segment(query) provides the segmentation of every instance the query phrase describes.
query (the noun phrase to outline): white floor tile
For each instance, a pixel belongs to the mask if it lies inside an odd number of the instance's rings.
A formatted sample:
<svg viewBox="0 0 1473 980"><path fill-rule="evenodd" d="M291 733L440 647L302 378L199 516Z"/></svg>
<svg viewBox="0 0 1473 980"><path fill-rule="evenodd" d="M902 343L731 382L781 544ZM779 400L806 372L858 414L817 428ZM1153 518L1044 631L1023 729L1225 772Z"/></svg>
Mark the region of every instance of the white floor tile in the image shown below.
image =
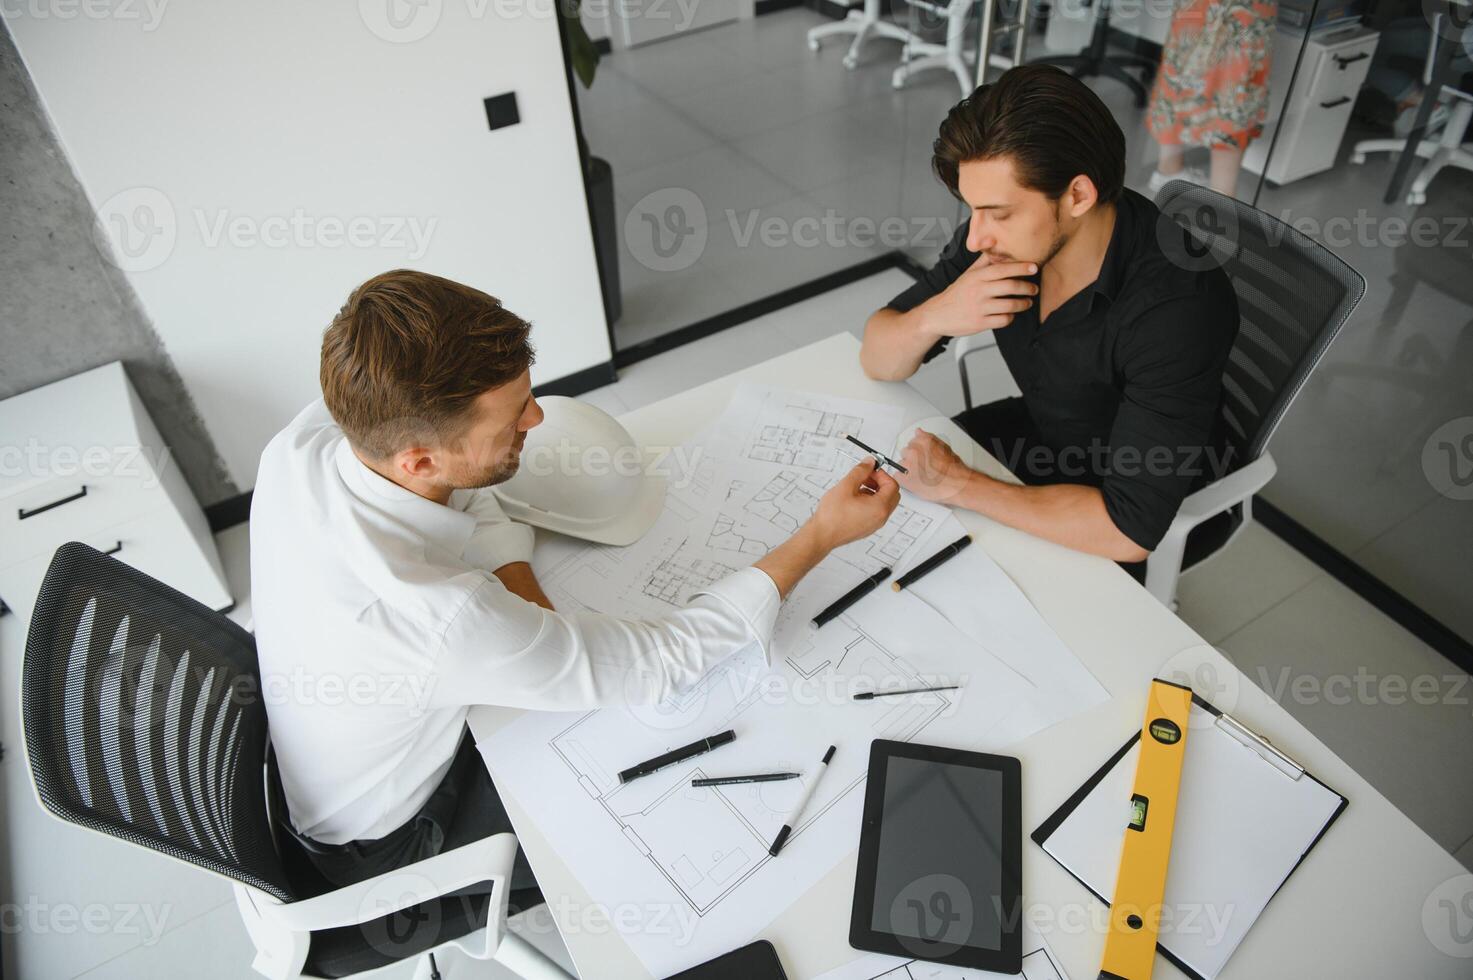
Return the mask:
<svg viewBox="0 0 1473 980"><path fill-rule="evenodd" d="M747 303L883 255L888 251L865 239L851 239L835 221L825 222L825 213L807 197L800 196L739 214L728 214L712 225L704 261L712 261L721 278Z"/></svg>
<svg viewBox="0 0 1473 980"><path fill-rule="evenodd" d="M797 349L842 331L847 331L862 339L864 325L870 315L913 282L909 275L897 269L890 269L766 315L751 322L754 327L771 332L783 341L787 350Z"/></svg>
<svg viewBox="0 0 1473 980"><path fill-rule="evenodd" d="M638 171L669 159L685 156L716 144L719 140L708 130L694 124L684 117L668 111L661 106L655 111L640 111L637 126L630 126L629 114L589 114L582 117L585 139L591 153L607 159L612 166L617 187L618 174Z"/></svg>
<svg viewBox="0 0 1473 980"><path fill-rule="evenodd" d="M1316 565L1257 523L1252 523L1222 552L1184 574L1178 588L1178 615L1210 643L1217 644L1323 574Z"/></svg>
<svg viewBox="0 0 1473 980"><path fill-rule="evenodd" d="M1473 797L1473 685L1445 659L1334 580L1322 576L1218 644L1240 668L1449 852L1467 841Z"/></svg>
<svg viewBox="0 0 1473 980"><path fill-rule="evenodd" d="M1435 618L1463 636L1473 638L1473 605L1468 602L1470 590L1469 571L1473 561L1473 503L1436 496L1416 513L1351 555L1353 560L1374 572L1384 583L1406 595L1416 597L1417 604Z"/></svg>
<svg viewBox="0 0 1473 980"><path fill-rule="evenodd" d="M620 350L627 350L640 343L737 307L754 297L745 298L726 282L718 270L719 261L715 256L704 257L688 269L665 273L645 271L639 280L625 287L622 294L623 314L614 327L616 342Z"/></svg>
<svg viewBox="0 0 1473 980"><path fill-rule="evenodd" d="M50 976L75 976L91 980L135 980L139 978L190 977L209 977L214 980L259 980L260 975L251 968L254 951L232 899L202 914L198 915L166 934L156 943L131 950L78 974L43 974Z"/></svg>
<svg viewBox="0 0 1473 980"><path fill-rule="evenodd" d="M766 330L752 328L750 323L735 326L692 344L687 344L673 350L639 362L620 372L620 379L614 387L618 395L631 410L783 353L787 348L781 340Z"/></svg>
<svg viewBox="0 0 1473 980"><path fill-rule="evenodd" d="M1466 868L1473 871L1473 836L1458 849L1454 853L1454 857Z"/></svg>
<svg viewBox="0 0 1473 980"><path fill-rule="evenodd" d="M646 169L615 175L615 190L618 199L621 225L628 211L645 196L659 190L670 188L689 190L700 200L710 221L719 221L727 209L744 210L758 207L793 196L799 190L727 144L720 144L681 158L661 161Z"/></svg>
<svg viewBox="0 0 1473 980"><path fill-rule="evenodd" d="M254 951L233 900L194 918L168 933L156 943L126 952L76 976L89 980L209 976L213 980L259 980L260 975L250 968ZM573 964L544 904L511 920L509 928L572 974ZM514 974L495 962L479 961L451 949L437 955L438 966L447 980L517 980ZM376 980L411 980L422 957L411 957L375 976Z"/></svg>
<svg viewBox="0 0 1473 980"><path fill-rule="evenodd" d="M833 109L805 117L787 125L766 129L753 135L735 140L733 145L786 183L802 190L809 190L875 171L890 171L893 184L901 162L904 146L893 131L874 126L871 112L862 107L841 103Z"/></svg>
<svg viewBox="0 0 1473 980"><path fill-rule="evenodd" d="M714 88L726 88L762 70L762 65L745 58L738 46L729 43L724 26L699 33L611 53L600 60L600 71L606 64L620 74L634 81L647 91L663 98L683 95Z"/></svg>
<svg viewBox="0 0 1473 980"><path fill-rule="evenodd" d="M830 18L805 8L791 8L778 16L769 14L725 25L720 30L720 37L748 60L765 68L775 68L811 60L815 57L806 47L806 32L812 27L830 23Z"/></svg>
<svg viewBox="0 0 1473 980"><path fill-rule="evenodd" d="M888 92L888 78L876 72L846 72L839 63L839 56L822 54L813 61L750 75L732 84L702 89L687 93L672 93L669 98L688 118L698 120L719 138L728 141L792 124L804 119Z"/></svg>

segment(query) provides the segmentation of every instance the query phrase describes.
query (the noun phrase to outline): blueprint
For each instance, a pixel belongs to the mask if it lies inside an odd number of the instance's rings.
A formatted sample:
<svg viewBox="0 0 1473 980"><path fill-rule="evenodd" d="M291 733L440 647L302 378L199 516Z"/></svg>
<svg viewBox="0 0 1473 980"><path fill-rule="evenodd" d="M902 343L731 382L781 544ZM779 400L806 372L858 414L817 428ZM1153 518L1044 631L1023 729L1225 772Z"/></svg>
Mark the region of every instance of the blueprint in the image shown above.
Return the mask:
<svg viewBox="0 0 1473 980"><path fill-rule="evenodd" d="M499 789L517 800L592 896L609 906L673 909L689 923L685 945L672 945L670 935L633 927L623 937L651 973L661 977L703 961L749 939L856 847L870 742L879 737L994 749L987 731L1007 720L1029 691L1027 684L914 596L881 589L794 649L775 648L770 667L755 649L722 662L690 688L661 705L570 713L529 713L481 744ZM626 784L616 774L635 763L726 729L735 730L735 742ZM779 858L766 850L830 743L838 748ZM694 778L766 771L801 771L802 780L702 788L689 785ZM853 693L958 682L961 690L855 702Z"/></svg>
<svg viewBox="0 0 1473 980"><path fill-rule="evenodd" d="M746 942L855 848L871 740L883 738L995 751L1103 698L1104 693L979 546L966 550L983 563L985 588L964 601L997 607L983 628L1007 625L1006 641L1049 645L1039 668L1028 649L1002 649L970 619L949 619L956 598L880 587L819 630L809 620L872 571L889 565L902 573L963 532L949 510L907 497L880 533L830 555L784 602L766 659L756 645L716 666L693 685L659 705L631 705L578 713L528 713L480 745L501 791L519 801L595 902L607 908L672 909L682 925L680 942L644 922L620 930L649 972L666 976ZM684 605L695 592L759 558L805 520L826 488L854 464L836 442L848 430L873 446L893 446L901 420L892 407L749 386L739 391L720 421L697 437L700 462L695 472L671 481L665 511L641 540L622 548L561 541L539 547L533 563L548 598L562 611L584 609L629 618L658 617ZM631 765L729 728L736 741L683 763L622 785L616 774ZM837 751L779 859L768 856L767 848L829 744ZM769 771L800 771L802 780L693 789L692 778ZM854 693L956 683L957 690L855 702ZM1049 669L1068 674L1065 697L1054 695Z"/></svg>

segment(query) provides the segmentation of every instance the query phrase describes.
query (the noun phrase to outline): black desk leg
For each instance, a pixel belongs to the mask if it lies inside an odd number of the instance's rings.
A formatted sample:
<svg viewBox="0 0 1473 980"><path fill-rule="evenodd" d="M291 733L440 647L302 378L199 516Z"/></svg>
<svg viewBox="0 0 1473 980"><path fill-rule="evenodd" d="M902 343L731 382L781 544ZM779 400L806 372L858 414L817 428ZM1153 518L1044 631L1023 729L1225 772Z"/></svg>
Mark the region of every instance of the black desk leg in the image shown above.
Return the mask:
<svg viewBox="0 0 1473 980"><path fill-rule="evenodd" d="M1401 198L1403 185L1413 162L1418 160L1415 150L1425 135L1428 120L1439 98L1443 87L1451 73L1451 64L1457 41L1439 31L1431 80L1419 105L1414 125L1399 157L1387 188L1384 203L1393 205Z"/></svg>

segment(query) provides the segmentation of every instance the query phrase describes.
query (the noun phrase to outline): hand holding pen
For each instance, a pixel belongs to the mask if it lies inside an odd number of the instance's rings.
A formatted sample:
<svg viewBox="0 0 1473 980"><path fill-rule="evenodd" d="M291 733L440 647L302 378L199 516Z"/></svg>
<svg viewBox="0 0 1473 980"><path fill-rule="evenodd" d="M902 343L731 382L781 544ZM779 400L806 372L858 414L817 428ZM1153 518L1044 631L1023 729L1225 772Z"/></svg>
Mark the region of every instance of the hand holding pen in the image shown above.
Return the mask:
<svg viewBox="0 0 1473 980"><path fill-rule="evenodd" d="M885 525L899 500L900 489L894 478L879 470L873 460L868 459L854 467L822 496L810 521L822 540L832 549L866 537Z"/></svg>

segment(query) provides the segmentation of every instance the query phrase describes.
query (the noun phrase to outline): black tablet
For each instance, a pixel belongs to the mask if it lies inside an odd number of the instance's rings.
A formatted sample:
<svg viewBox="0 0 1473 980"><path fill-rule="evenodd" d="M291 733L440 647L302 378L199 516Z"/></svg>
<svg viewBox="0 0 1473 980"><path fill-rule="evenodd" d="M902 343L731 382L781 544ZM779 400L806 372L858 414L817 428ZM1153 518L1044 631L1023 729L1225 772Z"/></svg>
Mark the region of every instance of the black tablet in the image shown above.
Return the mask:
<svg viewBox="0 0 1473 980"><path fill-rule="evenodd" d="M765 940L759 940L672 977L667 980L787 980L787 976L771 943Z"/></svg>
<svg viewBox="0 0 1473 980"><path fill-rule="evenodd" d="M872 742L850 928L850 945L859 949L1003 973L1021 971L1021 808L1019 760L1013 758L885 740Z"/></svg>

